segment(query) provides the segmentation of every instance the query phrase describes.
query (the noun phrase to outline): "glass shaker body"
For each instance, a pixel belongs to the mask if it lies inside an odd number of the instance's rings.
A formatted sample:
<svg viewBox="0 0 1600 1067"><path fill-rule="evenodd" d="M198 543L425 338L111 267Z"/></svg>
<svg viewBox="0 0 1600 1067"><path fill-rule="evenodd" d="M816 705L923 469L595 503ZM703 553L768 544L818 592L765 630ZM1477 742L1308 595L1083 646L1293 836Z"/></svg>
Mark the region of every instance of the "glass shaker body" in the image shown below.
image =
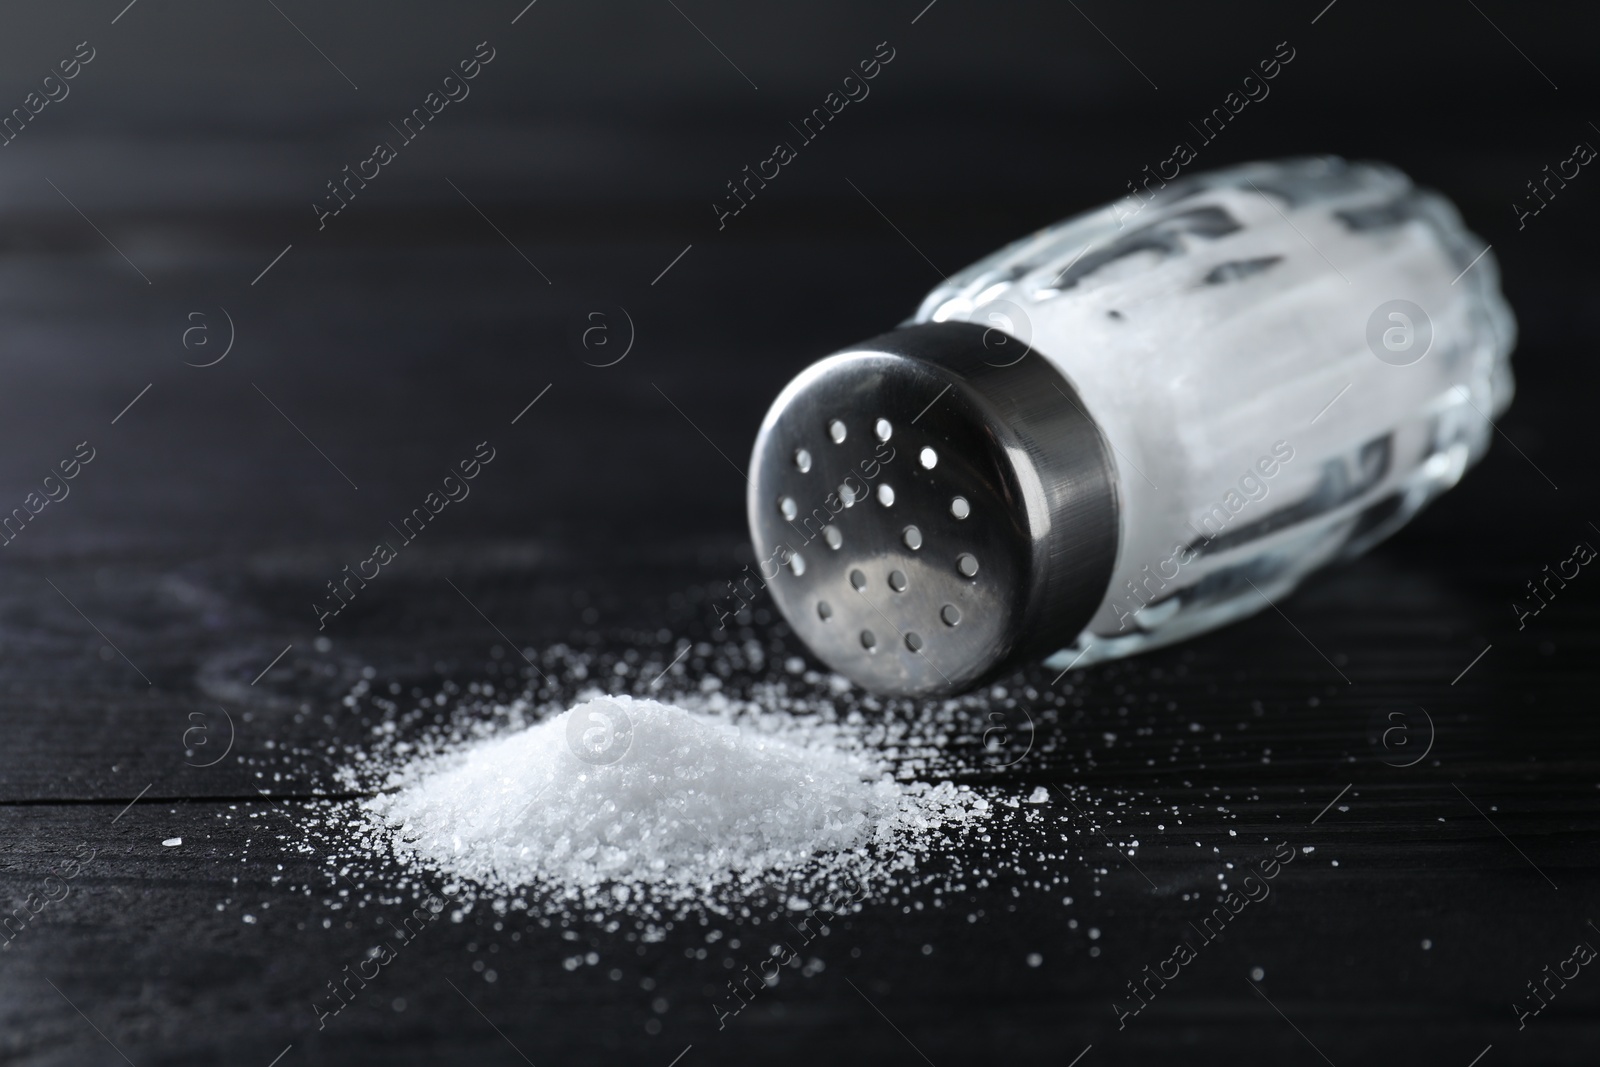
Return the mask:
<svg viewBox="0 0 1600 1067"><path fill-rule="evenodd" d="M1319 566L1363 551L1399 528L1486 452L1495 418L1511 403L1514 320L1499 291L1495 261L1443 197L1416 188L1393 168L1328 158L1253 164L1186 179L1046 228L969 266L932 291L908 324L966 321L993 329L984 342L993 360L1046 358L1072 385L1112 456L1120 529L1116 559L1103 601L1074 642L1046 660L1055 669L1139 652L1208 630L1268 607Z"/></svg>

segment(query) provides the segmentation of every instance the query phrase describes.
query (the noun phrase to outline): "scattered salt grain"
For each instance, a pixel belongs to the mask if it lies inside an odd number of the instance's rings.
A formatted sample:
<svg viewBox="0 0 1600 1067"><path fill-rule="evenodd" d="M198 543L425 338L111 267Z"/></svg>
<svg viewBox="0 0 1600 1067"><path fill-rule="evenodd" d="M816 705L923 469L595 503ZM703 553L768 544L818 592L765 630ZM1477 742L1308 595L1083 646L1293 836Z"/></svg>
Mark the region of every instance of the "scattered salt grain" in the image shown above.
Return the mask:
<svg viewBox="0 0 1600 1067"><path fill-rule="evenodd" d="M399 788L366 801L365 807L401 861L497 893L538 885L588 904L623 905L632 899L685 900L820 861L861 883L875 856L901 857L948 827L983 817L989 804L966 787L897 781L867 749L834 746L825 733L768 723L766 730L647 699L602 695L514 733L482 740L405 766L390 779Z"/></svg>

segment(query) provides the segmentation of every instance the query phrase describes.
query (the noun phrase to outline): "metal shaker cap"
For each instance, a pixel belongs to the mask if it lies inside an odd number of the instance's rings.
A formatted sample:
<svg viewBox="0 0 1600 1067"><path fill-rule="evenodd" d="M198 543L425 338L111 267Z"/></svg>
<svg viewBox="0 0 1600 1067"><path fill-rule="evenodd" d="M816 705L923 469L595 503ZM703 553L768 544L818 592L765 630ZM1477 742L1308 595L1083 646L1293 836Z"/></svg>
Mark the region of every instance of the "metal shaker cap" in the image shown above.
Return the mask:
<svg viewBox="0 0 1600 1067"><path fill-rule="evenodd" d="M754 448L747 510L761 576L790 625L829 667L874 693L911 696L957 694L1023 659L1071 644L1104 598L1118 549L1119 520L1114 467L1103 436L1070 383L1048 360L1014 339L1004 346L986 345L984 326L946 321L905 327L836 353L807 368L784 389L763 420Z"/></svg>

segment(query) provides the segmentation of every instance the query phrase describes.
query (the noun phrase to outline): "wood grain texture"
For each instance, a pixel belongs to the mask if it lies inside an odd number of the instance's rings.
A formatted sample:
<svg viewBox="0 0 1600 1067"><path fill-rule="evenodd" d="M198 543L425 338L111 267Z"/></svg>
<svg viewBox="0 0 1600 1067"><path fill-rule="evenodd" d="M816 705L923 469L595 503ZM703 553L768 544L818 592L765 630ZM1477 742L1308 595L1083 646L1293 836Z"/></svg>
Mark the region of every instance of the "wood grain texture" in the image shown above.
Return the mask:
<svg viewBox="0 0 1600 1067"><path fill-rule="evenodd" d="M789 115L722 98L720 59L670 8L627 10L642 35L608 71L563 50L610 39L610 17L540 4L527 15L527 66L475 114L320 234L302 203L382 118L376 101L408 100L440 31L417 14L392 68L356 102L291 94L259 68L214 72L220 103L151 79L175 29L146 26L148 53L112 49L9 155L0 244L0 513L87 439L97 456L0 556L0 1061L9 1064L379 1064L1050 1063L1473 1063L1591 1064L1600 1033L1600 978L1583 971L1522 1031L1510 1005L1585 939L1600 883L1600 576L1585 570L1521 629L1511 604L1581 539L1600 545L1593 469L1597 263L1583 240L1596 221L1591 174L1520 232L1505 206L1583 123L1548 107L1547 88L1471 9L1428 8L1485 36L1351 79L1345 49L1370 56L1374 15L1336 6L1270 101L1245 114L1206 162L1328 149L1392 159L1457 199L1499 258L1519 320L1518 395L1485 462L1397 537L1252 619L1180 646L1067 677L1033 667L1003 682L1039 712L1034 747L1015 766L962 772L972 785L1025 796L1035 785L1085 787L1097 802L1087 815L1055 801L1037 823L1002 808L995 842L967 841L950 860L988 873L950 894L874 902L810 946L823 968L791 973L720 1029L715 1008L732 968L775 940L779 916L678 923L649 943L596 922L565 929L482 909L433 923L323 1028L312 1003L417 900L386 862L343 885L304 828L341 785L336 765L379 721L342 700L359 678L417 694L527 674L517 651L566 644L611 657L714 636L712 600L746 561L741 466L767 402L811 359L891 326L947 271L1039 225L1112 196L1260 49L1171 6L1146 42L1096 7L1095 20L1149 63L1158 98L1071 12L1030 8L968 50L981 16L939 4L868 102L724 233L703 206ZM921 3L890 18L832 6L766 41L730 7L705 22L712 37L744 43L762 93L800 109L860 39L901 34ZM1274 843L1298 850L1282 877L1123 1029L1111 1004L1213 907L1219 884ZM480 476L323 631L311 605L483 440L497 452ZM1505 28L1584 100L1588 34L1511 26ZM627 307L638 337L626 361L602 369L577 340L598 307ZM763 605L739 620L777 678L803 650ZM208 369L181 342L197 311L217 330L225 307L238 331L231 355ZM150 278L149 286L41 181L48 173ZM1062 50L1060 93L1003 59L1017 49L1039 61ZM360 20L329 11L328 48L359 57ZM1229 22L1269 42L1284 14L1260 4ZM698 50L630 68L671 29ZM95 853L69 881L48 881L82 845ZM338 79L308 50L292 77ZM457 180L506 240L442 183ZM981 744L980 715L951 744ZM92 96L98 75L127 101Z"/></svg>

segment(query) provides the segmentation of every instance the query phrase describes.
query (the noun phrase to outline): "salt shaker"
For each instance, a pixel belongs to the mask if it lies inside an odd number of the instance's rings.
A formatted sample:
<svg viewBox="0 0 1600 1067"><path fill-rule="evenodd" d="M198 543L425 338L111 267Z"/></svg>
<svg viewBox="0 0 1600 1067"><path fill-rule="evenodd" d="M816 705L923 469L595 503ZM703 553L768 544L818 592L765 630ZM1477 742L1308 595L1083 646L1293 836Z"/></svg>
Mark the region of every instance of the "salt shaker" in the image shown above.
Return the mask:
<svg viewBox="0 0 1600 1067"><path fill-rule="evenodd" d="M1495 262L1447 201L1387 166L1322 158L1256 163L1184 179L1040 230L947 278L900 328L833 354L800 373L771 406L754 445L747 511L761 576L790 625L828 666L867 689L892 696L957 693L1033 657L1058 670L1143 651L1210 630L1269 607L1315 569L1362 552L1400 527L1482 456L1514 389L1509 360L1516 324L1499 290Z"/></svg>

